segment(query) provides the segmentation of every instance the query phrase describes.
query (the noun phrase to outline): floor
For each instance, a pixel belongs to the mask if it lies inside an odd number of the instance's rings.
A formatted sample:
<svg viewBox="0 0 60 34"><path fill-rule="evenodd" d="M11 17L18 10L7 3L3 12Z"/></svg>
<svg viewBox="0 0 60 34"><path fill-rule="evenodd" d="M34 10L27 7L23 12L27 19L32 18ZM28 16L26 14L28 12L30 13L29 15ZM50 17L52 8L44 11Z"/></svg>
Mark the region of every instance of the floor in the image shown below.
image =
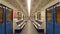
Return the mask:
<svg viewBox="0 0 60 34"><path fill-rule="evenodd" d="M37 32L37 31L30 20L29 19L26 25L23 29L20 34L42 34Z"/></svg>

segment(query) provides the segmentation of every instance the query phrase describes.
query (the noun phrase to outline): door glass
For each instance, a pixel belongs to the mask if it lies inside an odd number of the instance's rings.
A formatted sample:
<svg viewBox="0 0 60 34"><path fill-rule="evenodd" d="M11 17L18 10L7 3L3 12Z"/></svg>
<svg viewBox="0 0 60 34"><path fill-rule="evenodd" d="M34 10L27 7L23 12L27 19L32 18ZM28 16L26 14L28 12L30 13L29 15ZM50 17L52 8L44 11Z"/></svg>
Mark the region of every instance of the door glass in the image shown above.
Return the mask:
<svg viewBox="0 0 60 34"><path fill-rule="evenodd" d="M1 25L2 21L3 10L4 9L0 8L0 23Z"/></svg>
<svg viewBox="0 0 60 34"><path fill-rule="evenodd" d="M13 11L9 10L7 12L7 20L8 22L12 21L12 16L13 18L12 13L12 12Z"/></svg>
<svg viewBox="0 0 60 34"><path fill-rule="evenodd" d="M47 18L48 22L52 22L52 9L48 9L47 12Z"/></svg>
<svg viewBox="0 0 60 34"><path fill-rule="evenodd" d="M56 10L57 22L56 23L60 24L60 6L58 6L57 8L56 6Z"/></svg>

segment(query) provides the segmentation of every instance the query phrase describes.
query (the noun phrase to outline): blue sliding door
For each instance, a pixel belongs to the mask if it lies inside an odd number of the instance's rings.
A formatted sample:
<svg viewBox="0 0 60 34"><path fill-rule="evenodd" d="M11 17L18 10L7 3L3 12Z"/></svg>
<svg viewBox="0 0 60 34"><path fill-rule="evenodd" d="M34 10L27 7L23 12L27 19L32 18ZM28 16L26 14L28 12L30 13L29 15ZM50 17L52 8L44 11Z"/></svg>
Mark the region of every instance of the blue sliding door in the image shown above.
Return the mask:
<svg viewBox="0 0 60 34"><path fill-rule="evenodd" d="M5 34L5 17L4 19L5 15L5 7L3 7L0 3L0 34Z"/></svg>
<svg viewBox="0 0 60 34"><path fill-rule="evenodd" d="M13 34L13 10L8 8L6 10L6 34Z"/></svg>
<svg viewBox="0 0 60 34"><path fill-rule="evenodd" d="M53 34L53 7L46 9L46 29L47 31L46 30L47 34Z"/></svg>
<svg viewBox="0 0 60 34"><path fill-rule="evenodd" d="M60 34L60 4L59 4L55 6L55 20L56 18L55 23L55 34Z"/></svg>

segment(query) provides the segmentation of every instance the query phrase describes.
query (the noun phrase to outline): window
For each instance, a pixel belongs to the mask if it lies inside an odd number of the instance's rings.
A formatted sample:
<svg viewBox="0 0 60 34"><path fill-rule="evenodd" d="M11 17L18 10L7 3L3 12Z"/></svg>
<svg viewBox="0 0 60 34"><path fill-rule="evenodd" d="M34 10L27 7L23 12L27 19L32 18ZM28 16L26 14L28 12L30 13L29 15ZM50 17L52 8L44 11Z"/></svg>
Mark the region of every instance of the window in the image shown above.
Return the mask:
<svg viewBox="0 0 60 34"><path fill-rule="evenodd" d="M41 14L39 14L39 20L41 20Z"/></svg>
<svg viewBox="0 0 60 34"><path fill-rule="evenodd" d="M7 20L8 22L12 21L13 15L12 17L12 12L13 11L9 10L7 12Z"/></svg>
<svg viewBox="0 0 60 34"><path fill-rule="evenodd" d="M38 13L37 14L37 19L40 20L41 20L41 16L40 12Z"/></svg>
<svg viewBox="0 0 60 34"><path fill-rule="evenodd" d="M17 12L17 19L20 20L21 18L20 12Z"/></svg>
<svg viewBox="0 0 60 34"><path fill-rule="evenodd" d="M48 9L47 12L47 16L48 22L52 22L52 9Z"/></svg>
<svg viewBox="0 0 60 34"><path fill-rule="evenodd" d="M34 14L34 18L35 20L35 16Z"/></svg>
<svg viewBox="0 0 60 34"><path fill-rule="evenodd" d="M60 24L60 6L59 6L57 7L56 8L56 13L57 19L57 23Z"/></svg>
<svg viewBox="0 0 60 34"><path fill-rule="evenodd" d="M0 8L0 23L1 25L2 21L3 10L4 9Z"/></svg>

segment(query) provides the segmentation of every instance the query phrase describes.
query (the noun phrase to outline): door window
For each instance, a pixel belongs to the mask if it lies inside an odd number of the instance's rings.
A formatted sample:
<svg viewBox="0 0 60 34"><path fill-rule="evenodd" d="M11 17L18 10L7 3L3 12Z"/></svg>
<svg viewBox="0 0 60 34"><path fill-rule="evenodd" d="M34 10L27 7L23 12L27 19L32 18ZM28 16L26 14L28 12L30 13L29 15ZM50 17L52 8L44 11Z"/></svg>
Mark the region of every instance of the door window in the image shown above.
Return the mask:
<svg viewBox="0 0 60 34"><path fill-rule="evenodd" d="M58 6L57 8L56 6L56 10L57 22L56 23L60 24L60 6Z"/></svg>
<svg viewBox="0 0 60 34"><path fill-rule="evenodd" d="M48 9L47 12L47 18L48 22L52 22L52 9Z"/></svg>
<svg viewBox="0 0 60 34"><path fill-rule="evenodd" d="M12 13L12 12L13 11L9 10L7 12L7 20L8 22L12 21L12 16L13 18Z"/></svg>
<svg viewBox="0 0 60 34"><path fill-rule="evenodd" d="M3 10L4 9L0 8L0 23L1 25L2 21Z"/></svg>

